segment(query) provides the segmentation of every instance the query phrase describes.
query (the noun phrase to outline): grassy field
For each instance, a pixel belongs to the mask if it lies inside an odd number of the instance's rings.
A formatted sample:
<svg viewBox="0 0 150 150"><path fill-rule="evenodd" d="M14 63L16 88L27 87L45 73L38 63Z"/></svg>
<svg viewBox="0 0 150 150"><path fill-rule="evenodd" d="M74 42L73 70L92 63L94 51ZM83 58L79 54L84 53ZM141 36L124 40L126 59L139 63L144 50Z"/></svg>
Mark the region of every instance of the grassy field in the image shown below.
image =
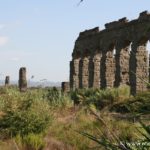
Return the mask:
<svg viewBox="0 0 150 150"><path fill-rule="evenodd" d="M20 93L17 87L1 87L0 90L0 150L72 150L77 150L100 149L100 150L111 149L111 144L116 145L121 142L127 144L146 141L147 142L150 137L149 131L150 129L150 92L139 93L135 97L131 96L129 87L121 87L118 89L99 90L99 89L78 90L66 94L62 94L61 91L54 88L33 88L24 93ZM140 146L136 147L130 147L130 149L140 149ZM118 146L115 150L120 149Z"/></svg>

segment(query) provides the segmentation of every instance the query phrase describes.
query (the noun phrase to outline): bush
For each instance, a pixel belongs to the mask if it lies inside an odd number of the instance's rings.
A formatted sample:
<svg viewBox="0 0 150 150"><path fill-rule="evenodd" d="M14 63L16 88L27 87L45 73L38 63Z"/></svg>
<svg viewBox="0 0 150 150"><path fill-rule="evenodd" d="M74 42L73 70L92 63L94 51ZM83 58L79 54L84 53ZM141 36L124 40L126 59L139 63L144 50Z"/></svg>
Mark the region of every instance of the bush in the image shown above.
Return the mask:
<svg viewBox="0 0 150 150"><path fill-rule="evenodd" d="M61 96L61 94L59 90L55 87L51 88L48 89L46 97L49 101L51 103L55 101L58 101Z"/></svg>
<svg viewBox="0 0 150 150"><path fill-rule="evenodd" d="M125 101L120 103L114 104L110 110L113 111L124 113L128 113L130 112L140 114L138 113L143 114L143 113L146 114L146 113L149 114L150 112L150 92L142 92L144 93L139 93L134 97L129 98Z"/></svg>
<svg viewBox="0 0 150 150"><path fill-rule="evenodd" d="M108 89L104 90L96 89L78 89L74 91L71 93L71 97L74 101L74 103L78 105L78 104L87 105L94 104L98 109L102 109L107 106L110 105L112 105L114 102L119 101L123 99L125 99L125 98L130 96L130 92L128 91L130 91L129 87L119 87L121 88L113 89Z"/></svg>
<svg viewBox="0 0 150 150"><path fill-rule="evenodd" d="M72 106L72 102L69 95L64 95L66 94L61 93L61 91L55 87L51 88L50 87L47 91L47 92L44 97L45 97L45 98L48 102L50 106L51 107L56 108L63 107L63 108Z"/></svg>
<svg viewBox="0 0 150 150"><path fill-rule="evenodd" d="M35 99L30 96L32 95L28 95L28 99L18 101L17 99L15 103L15 108L13 104L13 98L11 104L7 109L3 110L4 114L3 117L0 118L0 125L1 135L5 135L5 138L10 137L12 137L18 135L18 134L22 136L32 133L38 134L42 132L46 129L47 129L50 124L52 120L52 116L50 112L48 103L46 101L42 101L39 99ZM9 98L9 104L11 100Z"/></svg>

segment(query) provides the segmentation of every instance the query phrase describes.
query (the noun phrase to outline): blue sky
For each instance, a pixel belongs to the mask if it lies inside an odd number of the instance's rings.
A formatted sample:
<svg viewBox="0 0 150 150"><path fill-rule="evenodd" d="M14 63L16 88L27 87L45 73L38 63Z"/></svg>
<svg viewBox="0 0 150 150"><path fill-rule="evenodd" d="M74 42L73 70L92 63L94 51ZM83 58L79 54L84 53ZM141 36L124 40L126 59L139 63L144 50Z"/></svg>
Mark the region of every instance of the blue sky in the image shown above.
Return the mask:
<svg viewBox="0 0 150 150"><path fill-rule="evenodd" d="M27 67L27 74L29 79L33 75L35 76L35 80L47 79L51 81L62 81L69 80L69 62L71 59L71 55L74 45L75 40L78 36L79 32L98 26L102 29L104 28L104 24L118 19L126 16L130 20L138 17L139 13L145 10L150 10L150 0L85 0L81 5L77 7L78 0L0 0L0 80L4 79L5 75L10 75L11 80L18 80L18 72L19 68L23 66Z"/></svg>

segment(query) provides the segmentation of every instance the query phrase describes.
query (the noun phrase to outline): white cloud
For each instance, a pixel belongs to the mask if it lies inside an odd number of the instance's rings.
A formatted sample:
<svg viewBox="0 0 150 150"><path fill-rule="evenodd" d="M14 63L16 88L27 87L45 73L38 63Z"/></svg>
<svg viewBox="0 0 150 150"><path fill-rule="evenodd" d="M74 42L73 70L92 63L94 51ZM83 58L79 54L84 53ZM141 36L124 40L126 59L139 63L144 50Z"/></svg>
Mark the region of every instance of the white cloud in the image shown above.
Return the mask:
<svg viewBox="0 0 150 150"><path fill-rule="evenodd" d="M0 36L0 46L3 46L7 44L9 40L9 38L4 36Z"/></svg>

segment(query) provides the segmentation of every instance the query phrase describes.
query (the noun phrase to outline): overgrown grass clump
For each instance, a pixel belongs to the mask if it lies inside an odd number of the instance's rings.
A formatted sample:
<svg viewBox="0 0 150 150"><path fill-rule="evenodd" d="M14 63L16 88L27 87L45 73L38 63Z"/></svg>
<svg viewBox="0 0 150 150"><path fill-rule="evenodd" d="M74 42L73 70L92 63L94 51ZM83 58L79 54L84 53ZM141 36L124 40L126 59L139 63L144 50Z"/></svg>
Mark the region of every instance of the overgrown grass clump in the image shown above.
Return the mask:
<svg viewBox="0 0 150 150"><path fill-rule="evenodd" d="M72 92L71 94L71 98L73 99L75 104L88 105L92 104L96 106L97 109L102 109L107 106L111 105L116 102L123 101L128 98L130 97L130 88L127 86L125 86L123 87L111 89L99 90L101 89L78 89Z"/></svg>
<svg viewBox="0 0 150 150"><path fill-rule="evenodd" d="M143 114L150 114L150 91L146 91L148 92L138 93L135 97L131 97L126 100L128 101L125 101L119 102L113 105L111 109L111 110L121 113L130 113L142 115Z"/></svg>
<svg viewBox="0 0 150 150"><path fill-rule="evenodd" d="M62 108L71 107L73 105L73 101L72 101L70 96L69 94L67 95L61 92L61 90L59 90L55 87L51 88L49 88L47 89L45 94L44 97L48 102L50 106L50 107L55 109L58 108Z"/></svg>
<svg viewBox="0 0 150 150"><path fill-rule="evenodd" d="M45 141L43 139L43 135L41 134L37 134L29 133L29 134L22 137L19 135L18 134L15 138L16 142L17 143L19 148L21 149L34 150L42 150L45 146Z"/></svg>

